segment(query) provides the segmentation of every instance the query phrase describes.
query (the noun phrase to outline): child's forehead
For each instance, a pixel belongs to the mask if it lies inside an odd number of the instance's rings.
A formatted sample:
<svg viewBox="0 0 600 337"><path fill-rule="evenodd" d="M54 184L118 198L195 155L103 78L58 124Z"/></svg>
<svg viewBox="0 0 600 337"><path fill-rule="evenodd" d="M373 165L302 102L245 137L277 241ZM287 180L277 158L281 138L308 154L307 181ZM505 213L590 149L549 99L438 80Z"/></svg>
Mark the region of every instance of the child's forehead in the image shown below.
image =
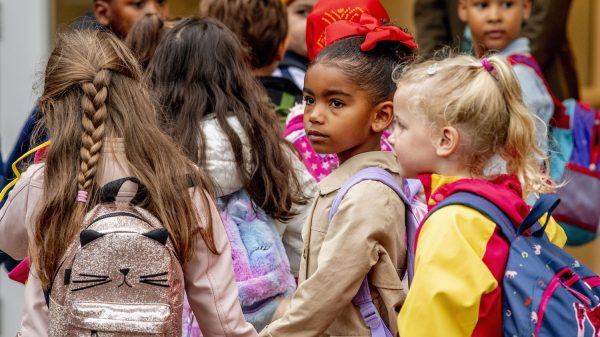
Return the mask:
<svg viewBox="0 0 600 337"><path fill-rule="evenodd" d="M365 91L357 85L357 80L348 73L340 66L332 62L317 62L309 66L305 76L305 85L322 87L323 86L329 86L334 85L350 89L354 91L361 90Z"/></svg>

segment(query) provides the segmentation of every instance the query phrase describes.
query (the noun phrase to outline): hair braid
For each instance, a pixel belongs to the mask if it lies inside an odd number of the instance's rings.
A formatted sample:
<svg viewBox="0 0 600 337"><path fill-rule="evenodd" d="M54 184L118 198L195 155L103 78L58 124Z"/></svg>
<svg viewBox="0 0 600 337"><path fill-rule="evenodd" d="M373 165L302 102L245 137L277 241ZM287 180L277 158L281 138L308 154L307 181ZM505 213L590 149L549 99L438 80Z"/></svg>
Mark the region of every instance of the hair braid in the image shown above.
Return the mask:
<svg viewBox="0 0 600 337"><path fill-rule="evenodd" d="M99 160L105 134L105 122L107 115L106 101L108 93L107 87L110 80L110 74L109 70L103 69L97 73L92 82L85 82L81 84L84 94L81 101L83 110L82 120L83 132L81 138L82 145L80 151L80 171L78 175L78 186L79 190L88 192L91 191L92 184L97 171L97 165Z"/></svg>

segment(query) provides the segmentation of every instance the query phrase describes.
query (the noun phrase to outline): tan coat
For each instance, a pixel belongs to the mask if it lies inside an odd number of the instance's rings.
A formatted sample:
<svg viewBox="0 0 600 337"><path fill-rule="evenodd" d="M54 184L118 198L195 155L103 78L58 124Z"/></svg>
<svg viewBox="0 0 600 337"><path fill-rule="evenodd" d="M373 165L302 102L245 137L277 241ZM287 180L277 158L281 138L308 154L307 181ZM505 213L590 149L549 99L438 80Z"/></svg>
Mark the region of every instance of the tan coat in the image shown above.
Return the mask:
<svg viewBox="0 0 600 337"><path fill-rule="evenodd" d="M370 331L364 322L358 309L350 302L357 292L364 277L368 272L374 302L386 324L390 327L393 334L397 333L396 318L405 297L401 279L405 269L405 209L402 202L392 189L377 181L362 181L347 192L330 224L327 217L332 203L342 184L358 171L366 167L379 166L393 173L399 183L401 182L392 154L377 151L360 154L349 159L319 183L319 195L313 205L308 222L303 229L304 250L300 268L300 285L293 297L286 315L268 326L261 332L260 336L292 337L329 336L371 336Z"/></svg>
<svg viewBox="0 0 600 337"><path fill-rule="evenodd" d="M238 298L238 292L234 277L230 247L228 238L215 206L211 201L211 208L214 240L216 248L222 254L216 255L210 252L202 238L198 236L194 257L183 266L186 292L191 307L196 317L200 317L201 327L204 336L251 337L257 334L253 327L245 321ZM6 203L0 212L0 249L17 259L21 259L27 256L28 244L32 235L34 217L38 202L43 192L44 164L36 164L28 168L10 194ZM39 278L34 273L30 275L25 291L25 305L21 331L22 337L46 337L48 328L48 312ZM129 169L125 166L126 160L122 139L107 139L102 150L103 154L98 173L100 185L130 175ZM126 186L119 193L118 198L132 198L135 193L135 185L131 186L128 191ZM198 208L200 219L206 219L199 193L195 193L194 201Z"/></svg>

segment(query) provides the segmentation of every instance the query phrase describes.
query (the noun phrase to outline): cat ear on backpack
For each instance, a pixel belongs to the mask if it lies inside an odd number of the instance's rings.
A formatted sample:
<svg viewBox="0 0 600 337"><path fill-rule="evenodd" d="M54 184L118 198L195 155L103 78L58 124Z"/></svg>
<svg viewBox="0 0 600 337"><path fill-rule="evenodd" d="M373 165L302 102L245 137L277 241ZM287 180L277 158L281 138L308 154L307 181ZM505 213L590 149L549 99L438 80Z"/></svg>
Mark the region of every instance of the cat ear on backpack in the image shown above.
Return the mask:
<svg viewBox="0 0 600 337"><path fill-rule="evenodd" d="M169 234L167 230L163 228L159 229L156 229L143 234L143 235L160 243L163 245L166 245L167 240L169 236Z"/></svg>
<svg viewBox="0 0 600 337"><path fill-rule="evenodd" d="M85 246L89 243L95 240L104 236L106 234L91 230L83 230L80 234L80 243L81 247Z"/></svg>

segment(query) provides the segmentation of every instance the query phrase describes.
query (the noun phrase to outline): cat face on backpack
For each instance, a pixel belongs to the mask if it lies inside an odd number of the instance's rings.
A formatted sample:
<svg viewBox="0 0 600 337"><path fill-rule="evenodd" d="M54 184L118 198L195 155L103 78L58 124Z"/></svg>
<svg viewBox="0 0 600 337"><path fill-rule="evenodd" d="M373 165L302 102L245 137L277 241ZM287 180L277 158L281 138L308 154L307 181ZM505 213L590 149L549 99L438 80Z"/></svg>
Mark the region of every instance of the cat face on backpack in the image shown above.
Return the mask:
<svg viewBox="0 0 600 337"><path fill-rule="evenodd" d="M106 301L108 297L121 302L126 301L131 297L132 303L140 302L140 292L145 297L155 298L165 293L163 288L169 287L169 277L173 277L169 271L170 266L163 257L168 233L163 229L149 231L143 235L135 233L104 234L93 230L83 230L80 236L81 246L81 252L72 268L65 271L65 283L70 282L69 289L72 297L78 297L79 292L86 292L84 296L88 299L96 293L101 297L102 301ZM136 252L136 256L132 259L130 254L123 254L123 247ZM143 292L138 289L132 292L132 288L142 288Z"/></svg>

